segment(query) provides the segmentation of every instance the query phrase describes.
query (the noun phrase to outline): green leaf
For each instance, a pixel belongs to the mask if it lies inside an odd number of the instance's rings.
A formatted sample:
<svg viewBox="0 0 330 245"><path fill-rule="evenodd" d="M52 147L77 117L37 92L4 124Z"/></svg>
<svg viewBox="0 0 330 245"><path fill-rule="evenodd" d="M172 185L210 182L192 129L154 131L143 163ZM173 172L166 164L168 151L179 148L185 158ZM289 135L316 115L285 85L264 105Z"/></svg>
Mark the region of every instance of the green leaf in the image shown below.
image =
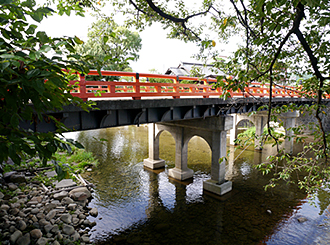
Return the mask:
<svg viewBox="0 0 330 245"><path fill-rule="evenodd" d="M83 44L84 42L76 36L74 36L74 39L75 43L79 44Z"/></svg>
<svg viewBox="0 0 330 245"><path fill-rule="evenodd" d="M15 58L15 55L11 54L2 54L1 56L0 54L0 58L7 59L11 59Z"/></svg>
<svg viewBox="0 0 330 245"><path fill-rule="evenodd" d="M36 60L37 59L36 56L36 52L33 50L31 50L29 54L29 56L32 60Z"/></svg>
<svg viewBox="0 0 330 245"><path fill-rule="evenodd" d="M35 30L37 27L38 26L31 24L33 25L30 25L28 29L24 32L26 32L26 34L34 34Z"/></svg>
<svg viewBox="0 0 330 245"><path fill-rule="evenodd" d="M51 49L52 48L48 45L43 45L40 49L39 51L41 52L45 52L45 53L50 51Z"/></svg>
<svg viewBox="0 0 330 245"><path fill-rule="evenodd" d="M112 56L110 55L106 55L103 60L105 61L109 61L107 60L112 59Z"/></svg>
<svg viewBox="0 0 330 245"><path fill-rule="evenodd" d="M103 36L103 43L106 44L108 42L109 38L108 36Z"/></svg>
<svg viewBox="0 0 330 245"><path fill-rule="evenodd" d="M41 43L47 43L49 42L49 38L45 32L44 31L41 31L37 32L36 36L39 38Z"/></svg>
<svg viewBox="0 0 330 245"><path fill-rule="evenodd" d="M261 12L262 11L262 7L265 2L265 0L259 0L257 1L256 10L257 12Z"/></svg>
<svg viewBox="0 0 330 245"><path fill-rule="evenodd" d="M1 65L1 72L3 72L6 68L10 66L10 62L6 61L4 62L2 62Z"/></svg>
<svg viewBox="0 0 330 245"><path fill-rule="evenodd" d="M35 77L39 75L40 74L40 70L38 69L32 69L34 70L29 70L27 73L27 78L30 79L31 77Z"/></svg>
<svg viewBox="0 0 330 245"><path fill-rule="evenodd" d="M0 0L0 5L10 4L13 3L13 0Z"/></svg>

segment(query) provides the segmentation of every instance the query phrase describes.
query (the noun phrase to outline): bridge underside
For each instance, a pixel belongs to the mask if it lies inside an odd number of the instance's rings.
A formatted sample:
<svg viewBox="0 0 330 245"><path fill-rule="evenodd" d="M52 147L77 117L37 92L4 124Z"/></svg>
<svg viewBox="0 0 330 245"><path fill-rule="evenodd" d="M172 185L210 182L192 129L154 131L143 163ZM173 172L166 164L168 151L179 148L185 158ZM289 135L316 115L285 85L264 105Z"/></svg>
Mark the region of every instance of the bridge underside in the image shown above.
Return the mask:
<svg viewBox="0 0 330 245"><path fill-rule="evenodd" d="M137 125L147 123L167 122L181 120L185 120L218 116L221 115L226 115L234 113L243 113L255 111L261 106L268 102L268 98L234 98L225 100L218 98L194 98L184 99L179 99L136 100L115 100L97 101L96 109L86 112L75 106L67 106L62 111L54 112L50 112L44 115L44 121L21 122L20 127L36 131L43 132L56 131L55 123L46 116L50 115L63 123L69 130L76 131L130 125ZM312 103L312 100L297 98L290 98L289 103L301 104ZM288 104L288 98L273 98L273 106L279 106L284 104Z"/></svg>

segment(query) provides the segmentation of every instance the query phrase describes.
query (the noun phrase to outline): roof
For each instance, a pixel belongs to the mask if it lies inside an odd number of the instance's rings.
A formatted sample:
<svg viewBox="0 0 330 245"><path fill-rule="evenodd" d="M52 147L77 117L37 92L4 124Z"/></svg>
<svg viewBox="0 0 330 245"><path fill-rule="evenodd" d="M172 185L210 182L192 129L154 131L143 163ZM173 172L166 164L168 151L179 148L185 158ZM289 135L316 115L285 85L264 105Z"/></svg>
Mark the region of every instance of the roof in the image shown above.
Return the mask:
<svg viewBox="0 0 330 245"><path fill-rule="evenodd" d="M181 62L178 67L170 67L164 74L171 75L186 76L190 76L192 70L197 68L200 72L200 75L202 75L206 77L214 77L227 75L221 71L213 66L214 65L197 63L185 62Z"/></svg>

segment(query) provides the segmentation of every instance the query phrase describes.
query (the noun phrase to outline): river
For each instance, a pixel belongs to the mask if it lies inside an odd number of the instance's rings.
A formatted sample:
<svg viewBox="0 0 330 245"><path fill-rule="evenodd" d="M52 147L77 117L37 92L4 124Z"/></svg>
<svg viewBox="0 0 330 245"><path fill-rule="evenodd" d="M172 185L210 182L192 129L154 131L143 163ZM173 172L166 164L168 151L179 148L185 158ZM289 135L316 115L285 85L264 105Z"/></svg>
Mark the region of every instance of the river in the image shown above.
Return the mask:
<svg viewBox="0 0 330 245"><path fill-rule="evenodd" d="M330 213L327 208L330 203L330 196L326 191L319 193L313 205L306 199L306 195L296 188L292 186L284 184L270 191L264 191L264 186L268 181L269 177L263 175L253 167L261 161L265 161L267 156L275 152L270 145L265 145L262 152L254 151L252 145L243 152L232 147L226 147L230 153L227 166L226 179L233 181L233 190L229 193L220 197L207 193L203 193L202 182L210 178L211 158L209 147L205 141L198 137L191 138L188 148L188 167L195 171L193 179L181 182L167 177L168 169L174 167L175 143L170 133L162 132L160 139L160 158L166 160L166 168L154 171L143 168L143 159L148 158L148 150L147 127L143 125L139 127L132 126L86 131L70 134L85 146L88 151L92 151L99 161L99 165L91 172L87 173L83 176L96 185L90 207L98 207L99 213L98 217L89 219L94 220L98 223L91 232L91 238L97 244L267 244L271 245L280 244L330 244L330 237L328 217Z"/></svg>

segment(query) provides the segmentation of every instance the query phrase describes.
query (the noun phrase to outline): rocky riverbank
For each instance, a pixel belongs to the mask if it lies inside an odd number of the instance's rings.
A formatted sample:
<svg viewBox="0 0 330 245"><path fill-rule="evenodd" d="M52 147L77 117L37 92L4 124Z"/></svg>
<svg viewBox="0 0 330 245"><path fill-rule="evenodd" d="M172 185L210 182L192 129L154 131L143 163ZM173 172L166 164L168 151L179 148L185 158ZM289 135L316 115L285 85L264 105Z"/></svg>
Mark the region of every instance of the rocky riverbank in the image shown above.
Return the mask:
<svg viewBox="0 0 330 245"><path fill-rule="evenodd" d="M91 216L97 217L98 213L97 209L92 209L87 206L91 195L91 189L90 184L86 183L80 176L76 178L81 180L83 186L78 186L77 183L69 179L65 179L59 182L56 181L47 186L34 178L30 172L19 172L13 171L4 174L0 179L1 183L0 202L0 237L1 244L11 244L24 245L33 244L42 245L51 244L55 245L64 244L92 244L89 238L90 229L97 224L89 221L88 217ZM42 173L50 178L55 175L55 171L51 171Z"/></svg>

